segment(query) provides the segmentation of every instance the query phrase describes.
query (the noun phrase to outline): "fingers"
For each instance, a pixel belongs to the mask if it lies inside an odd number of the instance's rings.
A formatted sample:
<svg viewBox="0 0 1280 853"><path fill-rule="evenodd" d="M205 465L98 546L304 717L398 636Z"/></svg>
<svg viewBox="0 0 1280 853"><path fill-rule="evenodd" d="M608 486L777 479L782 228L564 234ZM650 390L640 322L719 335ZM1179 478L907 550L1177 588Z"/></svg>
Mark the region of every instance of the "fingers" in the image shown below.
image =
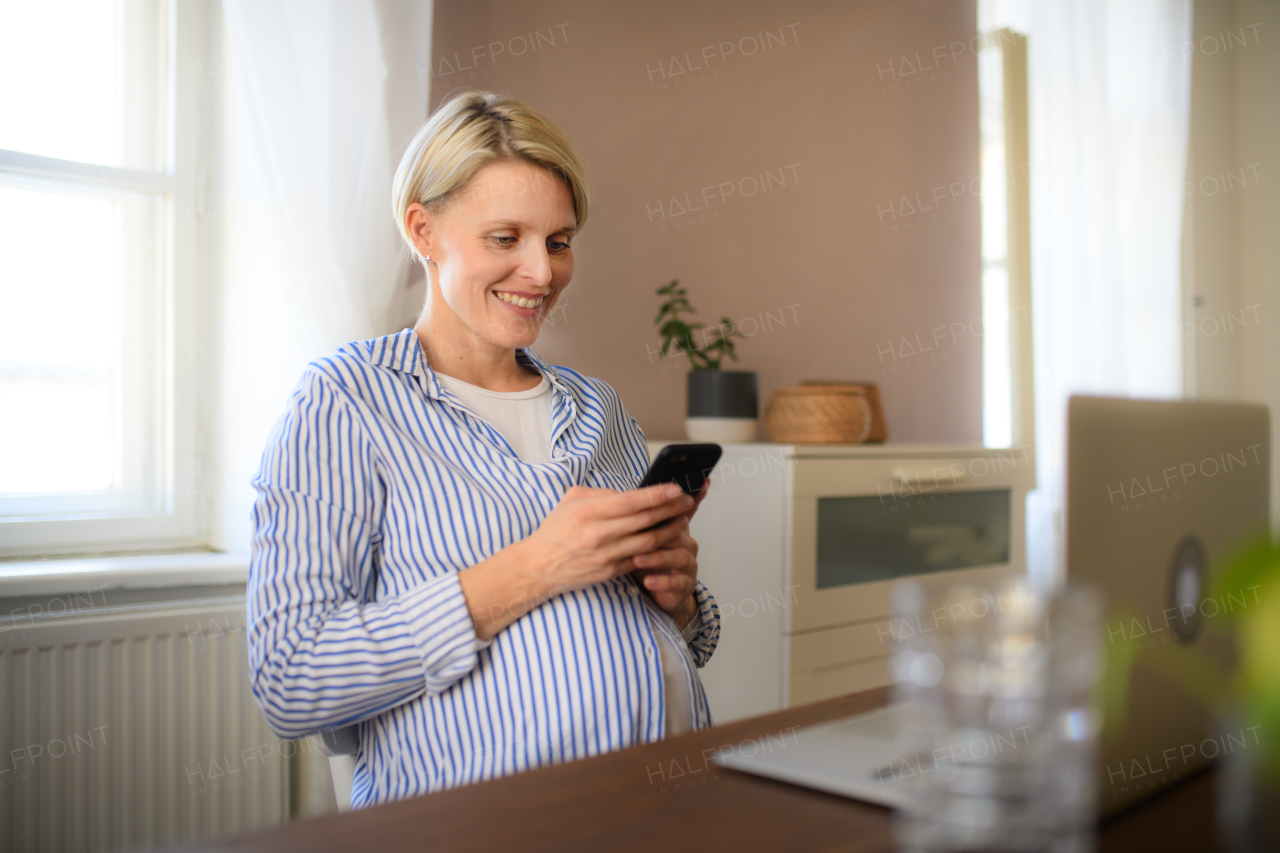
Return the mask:
<svg viewBox="0 0 1280 853"><path fill-rule="evenodd" d="M691 520L702 503L709 491L710 481L708 477L704 482L697 496L695 497L693 506L688 510L687 515Z"/></svg>
<svg viewBox="0 0 1280 853"><path fill-rule="evenodd" d="M650 510L664 510L674 501L679 503L684 493L676 483L666 483L626 492L575 486L568 490L562 499L562 503L572 503L581 521L602 520L613 520L642 515ZM655 516L655 522L670 515ZM692 500L687 504L692 507Z"/></svg>
<svg viewBox="0 0 1280 853"><path fill-rule="evenodd" d="M617 518L632 515L664 504L679 497L684 493L676 483L666 483L625 492L613 492L609 490L591 490L601 494L594 500L592 508L598 518Z"/></svg>
<svg viewBox="0 0 1280 853"><path fill-rule="evenodd" d="M642 580L643 587L655 595L662 594L673 596L679 601L695 591L696 582L690 575L681 573L652 573L644 576Z"/></svg>
<svg viewBox="0 0 1280 853"><path fill-rule="evenodd" d="M650 524L663 520L684 511L693 505L693 499L685 495L682 489L676 483L667 483L619 494L608 509L615 511L612 518L643 518L647 516L651 518Z"/></svg>
<svg viewBox="0 0 1280 853"><path fill-rule="evenodd" d="M679 571L687 569L692 563L695 557L686 547L676 547L635 555L632 559L633 564L638 568L647 570L670 571Z"/></svg>
<svg viewBox="0 0 1280 853"><path fill-rule="evenodd" d="M663 547L680 534L680 530L664 523L679 516L693 505L693 499L685 495L677 484L669 483L626 492L577 486L568 488L557 507L539 528L540 541L547 538L559 553L594 553L603 566L615 561L626 562L625 572L631 570L630 558L633 554Z"/></svg>
<svg viewBox="0 0 1280 853"><path fill-rule="evenodd" d="M644 507L632 513L604 522L601 529L607 538L620 537L643 531L684 514L694 505L693 499L680 492L677 486L677 493L675 497L658 504Z"/></svg>
<svg viewBox="0 0 1280 853"><path fill-rule="evenodd" d="M629 536L625 533L613 544L607 547L607 551L612 559L621 559L626 560L637 554L659 551L680 538L687 529L687 520L679 517L676 521L664 524L651 530L643 529L638 532L631 531ZM673 515L679 515L678 509Z"/></svg>

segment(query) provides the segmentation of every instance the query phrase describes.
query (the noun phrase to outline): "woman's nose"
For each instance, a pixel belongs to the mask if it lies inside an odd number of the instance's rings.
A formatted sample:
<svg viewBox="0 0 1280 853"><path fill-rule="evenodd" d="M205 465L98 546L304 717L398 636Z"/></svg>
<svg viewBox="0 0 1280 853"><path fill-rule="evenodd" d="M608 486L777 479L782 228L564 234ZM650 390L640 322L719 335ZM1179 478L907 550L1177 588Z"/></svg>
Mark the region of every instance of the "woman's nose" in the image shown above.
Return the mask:
<svg viewBox="0 0 1280 853"><path fill-rule="evenodd" d="M538 286L545 286L551 282L551 273L549 255L544 245L534 244L529 246L525 253L522 266L526 276L534 284Z"/></svg>

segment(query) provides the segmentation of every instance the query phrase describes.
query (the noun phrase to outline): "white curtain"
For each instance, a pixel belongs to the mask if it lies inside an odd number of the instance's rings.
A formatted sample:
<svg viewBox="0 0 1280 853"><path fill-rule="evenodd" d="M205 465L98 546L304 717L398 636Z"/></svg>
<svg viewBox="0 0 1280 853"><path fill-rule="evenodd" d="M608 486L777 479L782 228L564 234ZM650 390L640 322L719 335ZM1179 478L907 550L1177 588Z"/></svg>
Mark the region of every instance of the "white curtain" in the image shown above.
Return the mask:
<svg viewBox="0 0 1280 853"><path fill-rule="evenodd" d="M226 77L221 114L222 241L216 361L219 385L216 471L204 481L215 489L215 543L231 552L249 549L249 513L253 496L249 486L269 432L305 364L344 343L393 332L412 322L423 296L421 275L402 246L389 208L392 176L408 141L427 116L432 0L224 0Z"/></svg>
<svg viewBox="0 0 1280 853"><path fill-rule="evenodd" d="M1062 515L1066 400L1073 392L1175 399L1182 394L1180 243L1190 100L1190 60L1179 47L1191 40L1192 0L1041 0L1030 5L1029 64L1032 218L1032 271L1038 487L1028 504L1029 569L1036 580L1053 582L1062 577Z"/></svg>

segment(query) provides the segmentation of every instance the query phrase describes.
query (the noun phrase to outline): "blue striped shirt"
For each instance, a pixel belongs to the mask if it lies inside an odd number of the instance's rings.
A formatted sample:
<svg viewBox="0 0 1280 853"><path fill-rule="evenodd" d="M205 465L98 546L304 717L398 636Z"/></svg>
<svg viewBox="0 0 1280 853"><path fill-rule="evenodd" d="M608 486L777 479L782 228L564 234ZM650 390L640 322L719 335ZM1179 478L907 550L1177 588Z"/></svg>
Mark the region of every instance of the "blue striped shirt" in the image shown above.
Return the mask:
<svg viewBox="0 0 1280 853"><path fill-rule="evenodd" d="M255 486L253 555L248 592L252 691L274 733L291 739L358 722L360 742L351 803L360 806L426 793L660 739L664 734L664 690L655 630L686 642L628 575L547 600L488 641L478 641L457 574L533 532L573 485L626 490L636 487L648 463L643 434L608 384L543 362L528 349L517 350L517 359L546 375L552 385L552 463L525 464L498 432L454 397L429 367L413 330L350 345L309 365L268 443ZM698 668L709 659L719 638L719 614L711 594L699 582L696 595L703 627L688 645ZM697 729L711 725L706 697L695 670L686 663Z"/></svg>

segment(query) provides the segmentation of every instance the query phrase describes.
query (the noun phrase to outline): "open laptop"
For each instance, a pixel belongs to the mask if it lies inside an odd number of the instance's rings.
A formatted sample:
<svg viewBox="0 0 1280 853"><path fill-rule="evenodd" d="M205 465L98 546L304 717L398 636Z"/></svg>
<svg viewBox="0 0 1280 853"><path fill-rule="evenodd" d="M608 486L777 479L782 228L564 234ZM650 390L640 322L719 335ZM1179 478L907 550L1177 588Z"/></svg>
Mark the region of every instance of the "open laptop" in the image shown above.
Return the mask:
<svg viewBox="0 0 1280 853"><path fill-rule="evenodd" d="M1128 677L1122 713L1110 715L1099 741L1098 789L1101 812L1109 813L1167 789L1226 751L1205 744L1250 744L1248 731L1222 733L1216 729L1214 698L1197 685L1225 682L1234 658L1224 611L1237 602L1215 602L1211 594L1210 566L1248 535L1267 529L1270 509L1269 415L1265 406L1219 403L1149 401L1076 396L1069 401L1066 500L1066 559L1068 576L1100 588L1107 600L1106 634L1102 641L1110 666L1122 665ZM723 750L715 758L720 765L888 806L903 805L907 787L885 783L884 768L892 764L901 708L892 707L799 730L787 749Z"/></svg>

